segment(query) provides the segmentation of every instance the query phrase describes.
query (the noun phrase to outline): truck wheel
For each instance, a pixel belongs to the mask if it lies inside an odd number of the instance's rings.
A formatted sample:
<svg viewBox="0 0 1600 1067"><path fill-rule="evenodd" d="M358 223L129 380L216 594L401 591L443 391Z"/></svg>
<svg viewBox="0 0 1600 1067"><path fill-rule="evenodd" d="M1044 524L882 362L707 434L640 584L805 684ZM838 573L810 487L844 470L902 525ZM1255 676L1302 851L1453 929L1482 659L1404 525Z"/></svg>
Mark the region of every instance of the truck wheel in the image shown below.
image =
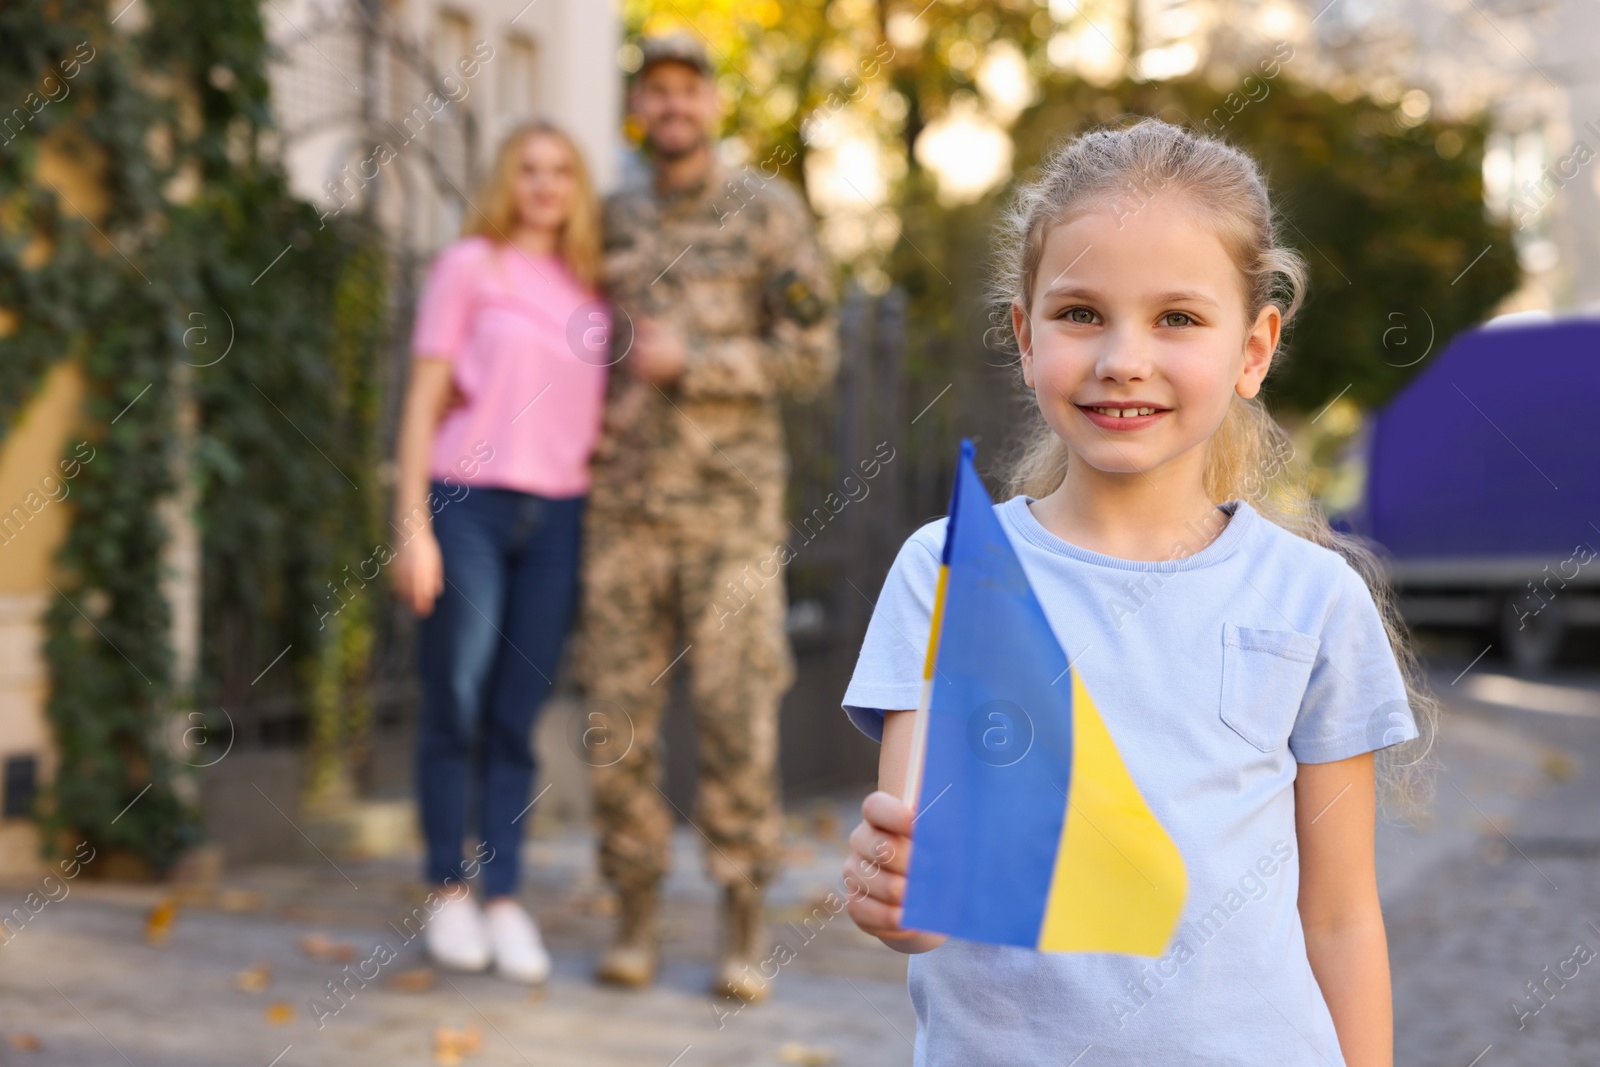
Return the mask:
<svg viewBox="0 0 1600 1067"><path fill-rule="evenodd" d="M1504 599L1500 619L1500 636L1505 655L1514 667L1526 670L1542 670L1554 664L1566 630L1564 615L1559 600L1552 600L1534 613L1527 610L1526 597L1513 595Z"/></svg>

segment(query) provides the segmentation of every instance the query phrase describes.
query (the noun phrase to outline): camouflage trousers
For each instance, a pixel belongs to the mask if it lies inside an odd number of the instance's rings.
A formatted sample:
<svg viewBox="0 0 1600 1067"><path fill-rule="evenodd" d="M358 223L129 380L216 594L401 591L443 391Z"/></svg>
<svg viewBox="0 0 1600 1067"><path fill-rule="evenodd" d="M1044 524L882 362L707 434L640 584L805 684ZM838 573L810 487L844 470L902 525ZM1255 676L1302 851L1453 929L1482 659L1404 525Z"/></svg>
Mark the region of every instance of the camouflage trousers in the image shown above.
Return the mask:
<svg viewBox="0 0 1600 1067"><path fill-rule="evenodd" d="M667 871L674 807L662 790L662 712L676 672L688 669L697 744L696 804L691 819L707 843L708 867L717 882L769 884L777 868L780 831L777 758L779 700L794 679L794 662L784 629L786 599L778 522L715 524L699 514L678 522L590 513L585 537L582 609L575 647L576 676L584 698L580 752L591 767L603 875L619 888L653 885Z"/></svg>

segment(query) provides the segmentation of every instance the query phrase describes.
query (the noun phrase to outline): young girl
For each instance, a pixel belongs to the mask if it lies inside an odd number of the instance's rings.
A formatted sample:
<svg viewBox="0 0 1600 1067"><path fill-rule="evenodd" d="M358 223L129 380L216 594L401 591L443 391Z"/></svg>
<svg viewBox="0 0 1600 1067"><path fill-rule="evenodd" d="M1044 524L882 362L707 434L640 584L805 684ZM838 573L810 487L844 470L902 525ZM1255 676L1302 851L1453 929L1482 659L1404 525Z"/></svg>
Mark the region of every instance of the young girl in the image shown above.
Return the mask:
<svg viewBox="0 0 1600 1067"><path fill-rule="evenodd" d="M1166 954L1156 959L1112 953L1049 954L903 929L899 923L915 813L901 801L946 520L923 526L903 546L886 580L843 703L855 725L882 742L879 789L866 798L845 871L855 923L910 957L907 980L918 1017L917 1065L1391 1065L1392 1013L1386 943L1374 874L1375 753L1384 749L1384 783L1403 798L1411 790L1434 715L1366 552L1333 531L1306 495L1281 477L1290 442L1256 398L1305 285L1304 262L1278 242L1264 182L1253 161L1235 149L1155 120L1081 136L1047 160L1010 215L1000 291L1043 423L995 510L1066 653L1090 690L1135 782L1183 855L1190 883L1184 914Z"/></svg>

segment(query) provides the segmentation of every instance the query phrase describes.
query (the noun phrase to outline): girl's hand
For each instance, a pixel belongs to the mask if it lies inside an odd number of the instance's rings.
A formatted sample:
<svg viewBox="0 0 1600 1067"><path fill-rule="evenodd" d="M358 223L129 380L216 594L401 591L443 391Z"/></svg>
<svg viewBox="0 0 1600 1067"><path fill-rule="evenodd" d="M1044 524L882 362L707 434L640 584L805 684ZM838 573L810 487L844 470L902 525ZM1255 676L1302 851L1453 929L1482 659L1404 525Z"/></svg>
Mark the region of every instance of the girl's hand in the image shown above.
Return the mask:
<svg viewBox="0 0 1600 1067"><path fill-rule="evenodd" d="M849 902L846 909L859 928L904 953L926 952L944 943L948 936L903 929L900 924L911 843L913 813L908 805L893 794L880 790L869 795L862 804L863 820L849 835L851 850L843 871Z"/></svg>
<svg viewBox="0 0 1600 1067"><path fill-rule="evenodd" d="M436 538L430 528L421 530L399 549L394 561L393 584L397 594L419 618L431 614L436 600L443 588L443 574L442 555Z"/></svg>

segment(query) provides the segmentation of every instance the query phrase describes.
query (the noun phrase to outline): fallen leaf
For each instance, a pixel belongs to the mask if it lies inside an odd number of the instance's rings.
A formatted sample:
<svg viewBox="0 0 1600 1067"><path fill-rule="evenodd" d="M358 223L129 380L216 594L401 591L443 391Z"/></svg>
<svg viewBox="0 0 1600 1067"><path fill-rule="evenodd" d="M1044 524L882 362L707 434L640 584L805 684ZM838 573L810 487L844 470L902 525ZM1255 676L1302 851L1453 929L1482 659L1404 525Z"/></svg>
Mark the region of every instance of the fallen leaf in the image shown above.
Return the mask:
<svg viewBox="0 0 1600 1067"><path fill-rule="evenodd" d="M837 1059L836 1055L832 1050L821 1047L803 1045L797 1042L787 1042L777 1050L777 1057L781 1062L799 1067L827 1067Z"/></svg>
<svg viewBox="0 0 1600 1067"><path fill-rule="evenodd" d="M343 964L355 960L359 951L354 944L346 942L339 942L331 946L324 958L329 962Z"/></svg>
<svg viewBox="0 0 1600 1067"><path fill-rule="evenodd" d="M265 905L261 894L253 891L235 888L223 890L217 897L217 906L222 910L228 912L242 912L259 910Z"/></svg>
<svg viewBox="0 0 1600 1067"><path fill-rule="evenodd" d="M427 883L414 882L402 884L395 889L395 897L404 904L413 906L426 904L431 897L438 900L436 887Z"/></svg>
<svg viewBox="0 0 1600 1067"><path fill-rule="evenodd" d="M810 845L800 844L791 844L785 851L785 860L796 866L803 866L810 863L814 857L815 851Z"/></svg>
<svg viewBox="0 0 1600 1067"><path fill-rule="evenodd" d="M214 903L217 898L213 887L202 885L181 885L174 889L173 895L180 904L187 906L196 906L205 907Z"/></svg>
<svg viewBox="0 0 1600 1067"><path fill-rule="evenodd" d="M809 932L817 930L843 911L843 897L830 891L813 895L802 903L777 907L771 910L770 915L774 922L800 924Z"/></svg>
<svg viewBox="0 0 1600 1067"><path fill-rule="evenodd" d="M1567 781L1575 777L1579 769L1578 761L1568 753L1560 750L1552 749L1546 751L1542 761L1542 768L1547 777L1551 780L1557 782Z"/></svg>
<svg viewBox="0 0 1600 1067"><path fill-rule="evenodd" d="M271 979L274 965L269 961L261 961L250 968L237 972L234 977L234 984L239 991L254 993L264 991Z"/></svg>
<svg viewBox="0 0 1600 1067"><path fill-rule="evenodd" d="M830 808L821 810L814 816L812 829L815 835L824 839L831 839L837 837L840 832L840 823L837 813Z"/></svg>
<svg viewBox="0 0 1600 1067"><path fill-rule="evenodd" d="M38 1036L32 1032L18 1031L7 1035L7 1044L13 1049L19 1051L39 1051L42 1045Z"/></svg>
<svg viewBox="0 0 1600 1067"><path fill-rule="evenodd" d="M461 1063L464 1057L477 1051L482 1043L482 1034L480 1028L474 1023L470 1023L461 1030L445 1027L437 1027L434 1032L434 1061L437 1067L455 1067Z"/></svg>
<svg viewBox="0 0 1600 1067"><path fill-rule="evenodd" d="M302 953L310 957L320 959L332 942L325 934L318 932L303 935L296 940L296 947Z"/></svg>
<svg viewBox="0 0 1600 1067"><path fill-rule="evenodd" d="M265 1013L268 1022L273 1025L282 1025L292 1020L295 1015L295 1009L291 1003L279 1001L268 1005Z"/></svg>
<svg viewBox="0 0 1600 1067"><path fill-rule="evenodd" d="M1486 837L1505 836L1513 824L1512 816L1486 816L1480 820L1479 833Z"/></svg>
<svg viewBox="0 0 1600 1067"><path fill-rule="evenodd" d="M153 906L146 918L144 930L147 942L156 945L164 943L170 934L178 911L178 902L176 896L169 895L164 897Z"/></svg>
<svg viewBox="0 0 1600 1067"><path fill-rule="evenodd" d="M387 982L387 987L398 992L419 993L430 991L437 983L437 974L431 967L420 967L394 974Z"/></svg>
<svg viewBox="0 0 1600 1067"><path fill-rule="evenodd" d="M301 936L296 942L298 950L308 956L321 961L342 964L354 960L358 954L356 946L347 942L335 942L320 931Z"/></svg>

